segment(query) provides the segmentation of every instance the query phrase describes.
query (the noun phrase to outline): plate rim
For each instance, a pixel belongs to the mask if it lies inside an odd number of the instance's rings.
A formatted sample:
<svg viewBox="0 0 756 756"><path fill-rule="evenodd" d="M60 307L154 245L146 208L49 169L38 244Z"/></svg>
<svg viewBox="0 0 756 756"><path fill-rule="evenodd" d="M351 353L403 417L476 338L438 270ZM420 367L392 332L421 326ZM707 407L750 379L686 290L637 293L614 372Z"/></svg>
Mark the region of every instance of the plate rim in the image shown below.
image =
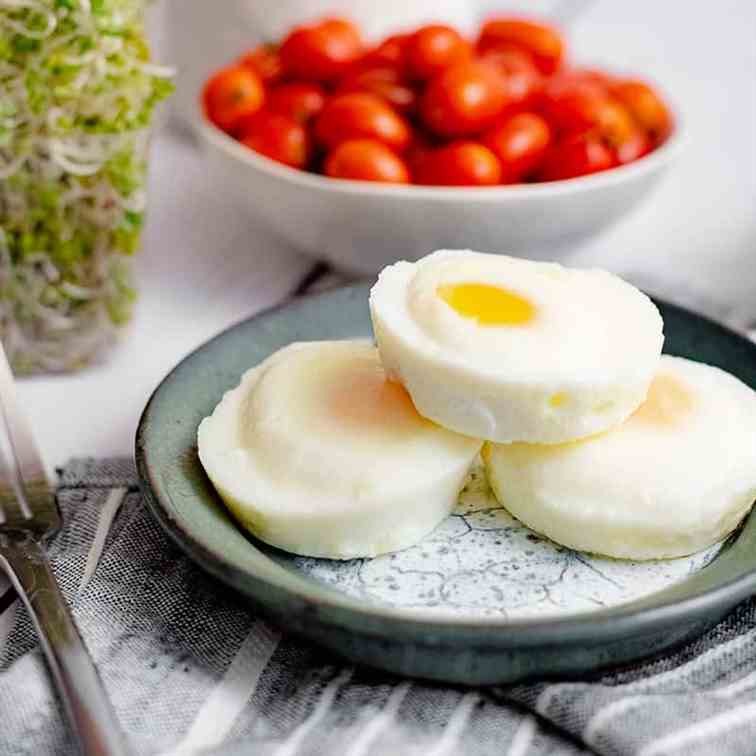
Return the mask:
<svg viewBox="0 0 756 756"><path fill-rule="evenodd" d="M232 589L269 608L270 602L258 591L250 591L250 581L272 589L284 600L316 613L320 622L381 638L386 636L375 624L389 623L393 639L403 636L417 642L419 637L434 637L434 645L459 645L474 637L478 648L511 646L513 639L521 646L538 646L545 643L576 644L596 641L598 626L603 640L618 640L632 633L651 632L683 621L688 624L756 594L756 557L747 572L694 595L649 606L638 606L633 602L587 612L520 619L502 617L435 614L427 610L417 611L371 603L318 585L319 596L314 597L303 588L315 582L291 573L295 583L302 583L302 591L278 584L267 578L245 570L204 544L170 515L170 508L160 499L160 485L155 479L146 440L152 413L161 396L182 369L200 353L238 329L297 306L367 289L372 283L363 281L287 300L238 321L202 343L182 358L161 380L150 396L140 417L135 438L135 458L140 487L149 509L161 527L189 558ZM649 293L653 302L703 322L755 351L756 345L741 333L712 318ZM736 532L756 516L753 509ZM488 637L488 643L480 643L481 635ZM266 560L270 558L250 543Z"/></svg>

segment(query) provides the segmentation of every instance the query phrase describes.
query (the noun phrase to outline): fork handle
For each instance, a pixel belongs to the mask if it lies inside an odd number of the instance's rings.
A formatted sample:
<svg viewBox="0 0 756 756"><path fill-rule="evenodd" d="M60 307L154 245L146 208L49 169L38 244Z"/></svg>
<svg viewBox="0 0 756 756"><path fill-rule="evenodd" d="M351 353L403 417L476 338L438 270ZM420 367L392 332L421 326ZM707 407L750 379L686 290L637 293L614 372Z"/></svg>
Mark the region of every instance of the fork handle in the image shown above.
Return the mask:
<svg viewBox="0 0 756 756"><path fill-rule="evenodd" d="M69 719L78 737L81 752L86 756L127 756L131 753L123 736L96 669L75 625L69 608L53 575L43 546L28 535L0 535L0 566L4 567L27 609L36 627L40 641Z"/></svg>

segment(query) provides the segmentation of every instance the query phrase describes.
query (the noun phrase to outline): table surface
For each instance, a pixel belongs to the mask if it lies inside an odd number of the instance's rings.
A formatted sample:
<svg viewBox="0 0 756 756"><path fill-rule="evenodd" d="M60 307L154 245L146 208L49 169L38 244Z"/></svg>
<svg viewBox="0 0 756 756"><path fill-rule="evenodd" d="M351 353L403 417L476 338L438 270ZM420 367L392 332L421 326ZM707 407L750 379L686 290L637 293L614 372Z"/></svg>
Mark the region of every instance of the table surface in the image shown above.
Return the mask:
<svg viewBox="0 0 756 756"><path fill-rule="evenodd" d="M605 266L673 300L694 305L722 319L743 323L756 314L756 120L756 4L748 0L724 0L719 3L685 3L685 18L681 18L682 3L637 2L589 4L570 29L573 49L592 53L585 61L635 71L658 80L680 108L688 135L688 147L678 166L648 202L608 233L575 251L567 262ZM192 141L165 128L154 139L149 220L138 266L141 300L133 325L105 362L75 375L30 378L20 382L20 391L49 465L57 467L73 456L130 455L140 411L160 380L185 354L222 329L289 296L314 263L283 247L237 210L234 201L215 180L203 153Z"/></svg>

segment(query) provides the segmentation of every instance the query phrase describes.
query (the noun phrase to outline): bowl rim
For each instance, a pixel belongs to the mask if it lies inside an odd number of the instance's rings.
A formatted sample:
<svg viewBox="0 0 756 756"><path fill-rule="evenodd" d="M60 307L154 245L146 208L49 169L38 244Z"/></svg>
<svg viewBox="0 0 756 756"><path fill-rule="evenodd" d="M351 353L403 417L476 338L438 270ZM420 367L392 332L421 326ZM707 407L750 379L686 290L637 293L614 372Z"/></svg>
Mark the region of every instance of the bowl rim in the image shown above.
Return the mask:
<svg viewBox="0 0 756 756"><path fill-rule="evenodd" d="M461 200L491 201L544 199L605 189L657 171L675 159L687 141L687 132L678 111L673 107L674 128L665 142L648 154L630 163L589 175L549 182L502 185L483 187L446 187L393 184L332 178L290 167L273 160L246 147L211 123L197 102L194 121L195 128L205 142L232 159L271 177L299 187L327 192L337 195L360 195L407 200L435 200L443 202L457 202Z"/></svg>

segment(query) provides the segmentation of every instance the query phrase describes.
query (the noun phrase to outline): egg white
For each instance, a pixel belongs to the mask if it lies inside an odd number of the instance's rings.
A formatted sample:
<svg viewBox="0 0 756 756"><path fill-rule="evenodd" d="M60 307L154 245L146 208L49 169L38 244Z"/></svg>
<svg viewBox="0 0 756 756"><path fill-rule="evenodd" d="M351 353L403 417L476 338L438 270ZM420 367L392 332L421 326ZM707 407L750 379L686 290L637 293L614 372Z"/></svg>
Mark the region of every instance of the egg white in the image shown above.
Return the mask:
<svg viewBox="0 0 756 756"><path fill-rule="evenodd" d="M456 432L497 442L561 443L604 431L622 422L642 403L657 365L663 343L663 322L656 307L644 294L614 275L600 270L571 270L558 265L466 251L438 251L416 263L400 262L385 269L371 292L370 305L375 334L383 364L391 376L404 383L420 414ZM531 303L537 312L532 322L519 326L489 326L459 314L439 296L439 287L463 283L484 284L510 291Z"/></svg>
<svg viewBox="0 0 756 756"><path fill-rule="evenodd" d="M756 500L756 393L733 376L717 368L678 358L663 356L647 402L620 427L586 440L552 446L529 444L487 444L482 453L489 481L500 503L530 528L569 548L620 558L645 559L670 558L694 553L722 539L735 528Z"/></svg>
<svg viewBox="0 0 756 756"><path fill-rule="evenodd" d="M419 416L401 387L387 382L374 345L362 341L293 343L246 373L237 389L228 392L210 417L203 420L198 432L199 456L208 475L231 512L244 527L265 542L296 554L341 559L372 556L413 546L451 512L482 442L443 429Z"/></svg>

